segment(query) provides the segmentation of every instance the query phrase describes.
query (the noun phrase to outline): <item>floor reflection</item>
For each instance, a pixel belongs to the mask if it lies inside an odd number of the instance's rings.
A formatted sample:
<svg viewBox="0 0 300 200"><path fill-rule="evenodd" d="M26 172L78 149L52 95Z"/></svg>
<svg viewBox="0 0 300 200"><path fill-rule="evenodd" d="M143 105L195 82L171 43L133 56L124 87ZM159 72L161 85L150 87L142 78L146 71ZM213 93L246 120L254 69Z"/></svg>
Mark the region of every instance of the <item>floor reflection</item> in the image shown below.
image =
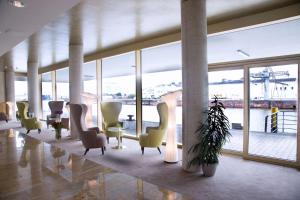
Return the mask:
<svg viewBox="0 0 300 200"><path fill-rule="evenodd" d="M0 199L96 199L164 199L168 200L177 199L189 199L180 194L167 190L143 181L143 180L123 174L85 159L81 156L70 154L66 151L53 145L42 142L13 130L0 131Z"/></svg>

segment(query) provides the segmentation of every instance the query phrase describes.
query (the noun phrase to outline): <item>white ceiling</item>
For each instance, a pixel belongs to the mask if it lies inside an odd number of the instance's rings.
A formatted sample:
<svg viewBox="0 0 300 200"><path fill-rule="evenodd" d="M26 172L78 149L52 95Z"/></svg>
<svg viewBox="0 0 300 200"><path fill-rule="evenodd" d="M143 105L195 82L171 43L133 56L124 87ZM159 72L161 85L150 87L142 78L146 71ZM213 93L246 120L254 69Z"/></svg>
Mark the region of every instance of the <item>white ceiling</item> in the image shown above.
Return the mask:
<svg viewBox="0 0 300 200"><path fill-rule="evenodd" d="M208 36L208 64L231 61L235 61L260 58L296 54L300 54L300 19L251 29L212 36ZM163 45L142 50L142 69L143 73L147 73L181 69L181 42L172 43ZM134 52L128 53L103 59L103 65L102 74L104 78L118 76L131 75L135 73L135 63ZM84 79L92 79L96 77L95 70L96 63L94 62L84 63L84 75L88 75ZM62 81L68 81L68 74L67 70L62 70L59 74L58 78ZM250 55L250 57L244 57L237 53L238 48L242 50Z"/></svg>
<svg viewBox="0 0 300 200"><path fill-rule="evenodd" d="M38 31L46 24L52 21L65 12L81 1L79 0L22 0L25 4L25 8L16 8L10 5L7 0L0 0L0 55L2 55L15 46L29 37L29 36Z"/></svg>
<svg viewBox="0 0 300 200"><path fill-rule="evenodd" d="M0 36L0 55L6 52L2 57L6 65L13 65L17 71L26 72L28 57L37 57L42 68L68 59L68 44L74 39L82 38L85 54L93 53L111 47L126 43L132 43L139 40L171 32L180 28L180 0L56 0L24 0L26 7L21 9L13 8L8 5L6 0L1 0L0 5L0 31L4 32ZM208 59L210 63L215 62L244 59L234 52L238 49L242 49L250 54L254 58L268 55L283 54L289 54L296 51L290 41L295 42L299 41L293 36L298 33L297 23L289 26L288 30L276 32L266 29L262 29L209 37L208 42ZM222 21L288 5L300 0L207 0L207 12L208 24ZM273 45L275 40L279 46L285 45L285 49L275 48L268 51L268 45ZM156 64L152 64L154 68L148 70L155 71L155 65L162 67L158 59ZM172 60L168 67L175 67ZM180 60L177 54L176 60ZM272 33L272 37L268 36Z"/></svg>

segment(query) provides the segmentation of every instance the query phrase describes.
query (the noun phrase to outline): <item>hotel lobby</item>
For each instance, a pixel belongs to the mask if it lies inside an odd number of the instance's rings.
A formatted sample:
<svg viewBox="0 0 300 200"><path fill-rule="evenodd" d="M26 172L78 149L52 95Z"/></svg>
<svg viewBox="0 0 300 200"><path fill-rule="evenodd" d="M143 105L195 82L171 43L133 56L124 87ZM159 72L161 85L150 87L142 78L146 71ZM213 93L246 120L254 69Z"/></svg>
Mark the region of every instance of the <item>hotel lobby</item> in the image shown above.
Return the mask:
<svg viewBox="0 0 300 200"><path fill-rule="evenodd" d="M299 118L300 12L300 0L294 0L133 0L5 0L0 2L0 199L203 199L219 199L300 200L300 153Z"/></svg>

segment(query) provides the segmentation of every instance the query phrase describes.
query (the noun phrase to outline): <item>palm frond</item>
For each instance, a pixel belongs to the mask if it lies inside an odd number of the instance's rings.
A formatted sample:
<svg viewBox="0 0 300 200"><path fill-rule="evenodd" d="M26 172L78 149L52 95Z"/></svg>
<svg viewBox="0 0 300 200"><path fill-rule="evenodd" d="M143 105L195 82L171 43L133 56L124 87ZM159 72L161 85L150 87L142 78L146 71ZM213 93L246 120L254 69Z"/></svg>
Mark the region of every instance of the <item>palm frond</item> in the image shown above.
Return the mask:
<svg viewBox="0 0 300 200"><path fill-rule="evenodd" d="M203 123L199 123L199 125L195 132L197 136L198 142L189 149L188 153L194 153L195 157L189 162L189 165L194 165L218 163L218 157L221 153L222 148L231 136L230 131L229 118L225 115L224 110L225 108L222 102L221 103L215 95L213 102L212 100L211 105L204 113L208 115L206 119Z"/></svg>

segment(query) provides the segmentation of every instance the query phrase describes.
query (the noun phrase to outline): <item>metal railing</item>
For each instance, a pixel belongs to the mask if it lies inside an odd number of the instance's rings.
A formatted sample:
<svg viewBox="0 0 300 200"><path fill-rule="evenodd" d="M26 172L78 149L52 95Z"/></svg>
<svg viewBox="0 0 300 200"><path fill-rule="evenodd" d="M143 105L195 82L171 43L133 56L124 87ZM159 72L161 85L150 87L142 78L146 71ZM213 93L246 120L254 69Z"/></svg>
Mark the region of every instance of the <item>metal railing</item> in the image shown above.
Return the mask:
<svg viewBox="0 0 300 200"><path fill-rule="evenodd" d="M297 130L297 115L290 114L292 113L296 113L293 111L279 111L275 113L273 113L270 115L265 116L265 132L269 132L268 131L269 126L272 133L276 133L280 132L284 133L287 131L292 132L296 132Z"/></svg>

